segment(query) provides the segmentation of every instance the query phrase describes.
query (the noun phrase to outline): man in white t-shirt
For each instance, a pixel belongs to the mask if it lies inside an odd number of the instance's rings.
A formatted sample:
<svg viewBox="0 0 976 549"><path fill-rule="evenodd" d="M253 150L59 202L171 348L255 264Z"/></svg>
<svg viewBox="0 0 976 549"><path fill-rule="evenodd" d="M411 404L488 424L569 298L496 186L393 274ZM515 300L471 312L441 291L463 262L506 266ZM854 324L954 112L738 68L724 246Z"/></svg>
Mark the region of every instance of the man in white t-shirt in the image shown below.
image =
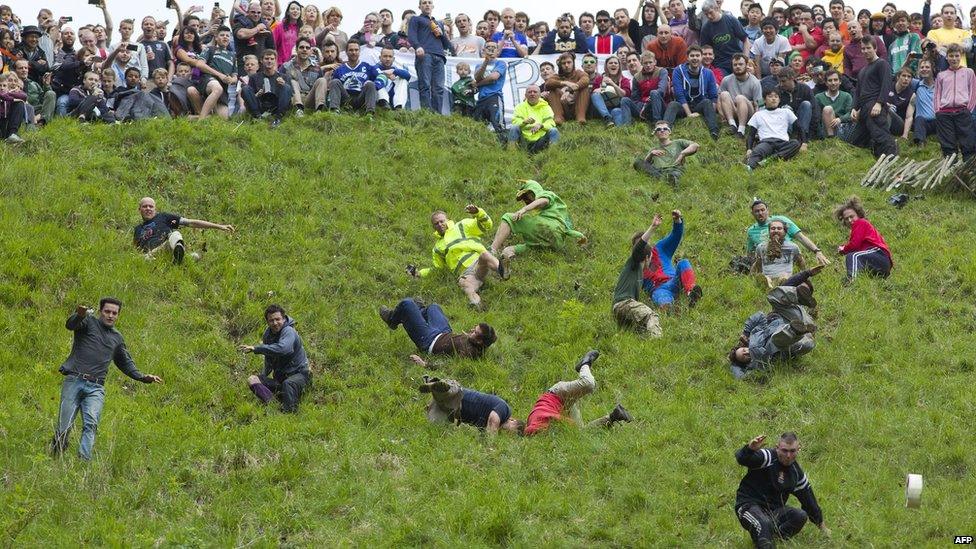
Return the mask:
<svg viewBox="0 0 976 549"><path fill-rule="evenodd" d="M485 39L479 36L472 34L472 24L468 15L462 13L455 16L455 25L458 31L459 35L451 40L453 46L457 57L474 58L479 58L483 57L482 50L485 44Z"/></svg>
<svg viewBox="0 0 976 549"><path fill-rule="evenodd" d="M752 43L750 50L750 55L756 62L763 76L770 74L769 64L769 60L775 57L783 58L791 52L792 48L787 38L777 33L777 26L775 20L771 18L765 18L762 23L762 36Z"/></svg>
<svg viewBox="0 0 976 549"><path fill-rule="evenodd" d="M780 100L779 93L773 88L764 93L765 108L756 112L749 121L746 136L746 166L750 171L759 166L760 162L768 158L778 157L787 160L795 156L801 150L799 141L790 139L789 134L791 125L797 121L797 116L789 108L780 108Z"/></svg>

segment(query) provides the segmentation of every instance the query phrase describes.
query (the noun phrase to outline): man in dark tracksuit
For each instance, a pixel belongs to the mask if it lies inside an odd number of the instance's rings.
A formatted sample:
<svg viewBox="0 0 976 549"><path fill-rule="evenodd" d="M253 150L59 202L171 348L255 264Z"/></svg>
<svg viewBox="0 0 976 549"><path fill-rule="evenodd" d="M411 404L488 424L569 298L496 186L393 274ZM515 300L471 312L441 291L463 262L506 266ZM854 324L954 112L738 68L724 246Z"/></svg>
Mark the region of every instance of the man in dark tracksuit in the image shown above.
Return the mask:
<svg viewBox="0 0 976 549"><path fill-rule="evenodd" d="M159 377L139 372L125 345L123 336L114 328L122 303L114 298L101 298L98 318L91 317L86 307L80 306L66 321L66 328L73 331L73 341L70 355L59 369L65 377L62 386L58 426L52 445L52 452L59 455L67 446L67 437L75 418L80 412L83 424L78 456L85 460L90 460L105 396L104 383L110 360L130 378L146 383L162 382Z"/></svg>
<svg viewBox="0 0 976 549"><path fill-rule="evenodd" d="M305 387L310 383L310 374L307 357L303 347L302 339L294 327L295 323L279 305L273 304L265 309L265 319L268 325L262 337L262 344L255 346L242 345L240 349L246 353L250 352L265 356L265 365L263 373L259 376L250 376L248 380L250 389L264 404L269 403L276 393L281 398L283 412L295 412Z"/></svg>
<svg viewBox="0 0 976 549"><path fill-rule="evenodd" d="M809 518L827 537L831 533L825 524L822 513L806 475L795 460L800 447L796 434L792 432L782 434L775 449L762 449L766 435L756 437L736 452L736 459L740 465L750 468L740 483L736 496L735 510L740 523L750 534L756 546L762 549L775 547L774 537L788 538L798 533ZM791 493L801 502L802 510L785 505Z"/></svg>
<svg viewBox="0 0 976 549"><path fill-rule="evenodd" d="M858 72L858 82L853 99L852 119L857 122L847 140L856 147L871 148L876 158L884 154L898 154L897 144L890 132L890 111L886 103L889 93L894 89L890 66L886 60L878 57L873 36L869 36L861 38L861 50L868 64Z"/></svg>
<svg viewBox="0 0 976 549"><path fill-rule="evenodd" d="M444 422L463 423L472 425L493 435L500 429L514 432L518 432L521 422L512 416L510 406L498 396L464 388L456 380L443 380L424 377L424 382L419 388L420 393L431 393L432 400L427 407L427 418L432 422Z"/></svg>

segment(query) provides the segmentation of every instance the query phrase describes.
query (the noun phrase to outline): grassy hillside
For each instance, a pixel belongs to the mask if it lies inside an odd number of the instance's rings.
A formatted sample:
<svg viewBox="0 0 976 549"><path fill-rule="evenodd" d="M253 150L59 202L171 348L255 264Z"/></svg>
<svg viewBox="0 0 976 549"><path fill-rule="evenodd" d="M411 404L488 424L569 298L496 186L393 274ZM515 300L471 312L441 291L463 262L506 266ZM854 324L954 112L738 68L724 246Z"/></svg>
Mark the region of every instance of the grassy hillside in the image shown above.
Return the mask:
<svg viewBox="0 0 976 549"><path fill-rule="evenodd" d="M714 146L697 122L679 124L676 136L707 141L677 190L638 175L629 164L648 144L646 129L567 128L559 147L536 157L504 152L477 124L425 115L385 114L369 125L351 116L316 115L270 131L262 124L151 122L122 128L55 123L17 149L0 148L0 296L4 341L0 348L0 543L11 546L145 545L226 546L748 546L731 507L742 470L732 453L752 436L796 429L805 443L801 456L834 535L829 541L811 526L797 538L802 546L941 546L976 525L972 332L976 331L976 254L971 243L976 201L934 194L899 211L884 203L888 195L856 186L873 160L867 152L820 142L797 161L748 173L741 164L741 143L727 136ZM830 218L830 207L857 191L894 251L895 273L888 281L864 279L844 288L842 260L819 276L820 331L815 352L758 380L736 382L723 359L749 313L766 308L762 293L749 279L727 273L728 259L742 250L752 196L766 197L774 213L788 213L826 251L845 241L848 233ZM594 346L604 352L593 371L600 387L583 404L584 419L596 418L620 400L637 420L610 432L583 432L564 426L540 437L486 439L473 429L427 425L416 385L424 371L405 360L413 348L403 331L389 332L375 308L411 294L442 303L457 330L483 320L495 325L501 338L482 361L440 360L438 374L505 397L523 419L539 393L558 380L572 377L576 358ZM516 179L532 177L561 195L591 244L588 250L520 256L510 282L491 281L482 293L489 309L476 313L450 279L413 281L402 272L406 263L427 264L433 238L427 216L438 207L460 218L465 203L479 203L496 219L515 208ZM75 459L78 431L64 459L45 454L57 413L61 377L56 371L71 346L63 322L74 307L110 293L125 301L119 325L141 370L163 376L166 384L146 387L111 370L93 464ZM610 295L632 233L677 206L686 214L687 232L680 254L693 260L706 295L698 308L663 318L664 338L650 341L617 330L610 315ZM313 364L314 384L297 417L259 406L244 384L260 361L235 353L236 345L256 342L263 328L262 309L279 301L297 321ZM206 248L202 261L177 268L164 259L148 261L130 245L138 200L153 195L161 210L236 225L237 235L186 230L190 251ZM905 509L902 484L908 472L926 475L922 509Z"/></svg>

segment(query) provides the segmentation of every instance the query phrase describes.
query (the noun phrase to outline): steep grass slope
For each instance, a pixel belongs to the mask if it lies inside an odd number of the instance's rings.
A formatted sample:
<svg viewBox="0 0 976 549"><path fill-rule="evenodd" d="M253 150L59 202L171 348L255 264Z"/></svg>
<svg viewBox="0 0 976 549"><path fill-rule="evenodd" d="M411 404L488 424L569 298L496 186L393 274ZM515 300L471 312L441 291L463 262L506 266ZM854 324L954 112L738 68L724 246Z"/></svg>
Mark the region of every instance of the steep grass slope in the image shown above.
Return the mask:
<svg viewBox="0 0 976 549"><path fill-rule="evenodd" d="M766 308L762 293L749 279L727 273L727 260L742 250L752 196L766 197L775 213L788 213L826 251L848 236L830 217L830 208L852 193L872 160L867 152L816 142L808 155L749 174L740 164L741 144L728 136L714 146L696 123L680 123L676 134L704 141L678 190L640 176L629 165L648 144L646 129L568 128L559 147L535 157L504 151L476 124L425 115L388 114L369 124L356 117L322 115L287 122L275 133L258 124L155 122L123 127L83 127L59 121L18 149L0 149L0 300L4 308L0 354L0 541L11 546L133 545L440 546L748 546L731 508L741 469L732 453L750 437L796 429L805 443L801 457L834 533L829 541L812 527L798 537L802 546L940 546L976 525L972 332L976 331L976 253L970 243L976 203L961 197L931 196L895 211L876 190L859 193L895 253L896 273L887 281L864 279L843 288L841 260L819 276L820 331L815 352L758 380L734 382L723 359L749 313ZM427 425L416 385L423 371L405 359L414 349L403 332L390 332L376 316L376 307L412 294L442 303L458 330L483 320L496 325L501 338L482 361L440 360L438 374L505 397L523 418L539 393L559 379L572 378L575 359L591 347L604 351L594 370L599 391L584 401L584 419L595 418L620 400L637 420L611 432L582 432L565 426L533 439L485 438L472 429ZM450 279L413 281L402 272L405 263L429 263L429 212L440 207L458 218L469 201L481 205L496 219L515 208L517 178L535 178L565 198L576 225L590 237L589 249L521 256L510 282L491 281L483 292L488 311L472 312ZM59 460L45 454L57 412L61 364L71 343L63 322L74 306L117 294L125 303L119 325L141 370L163 376L165 385L143 386L112 370L93 464L80 463L72 451ZM618 332L609 314L610 294L633 232L674 208L683 209L688 229L680 253L694 262L706 295L700 307L663 319L664 337L653 341ZM244 382L260 363L235 352L236 345L258 340L267 303L280 301L297 320L313 364L315 384L295 417L258 406ZM191 250L207 247L203 260L177 269L165 260L148 261L130 246L137 200L151 194L162 210L236 225L238 234L185 231ZM904 509L903 482L907 472L924 473L927 486L921 510Z"/></svg>

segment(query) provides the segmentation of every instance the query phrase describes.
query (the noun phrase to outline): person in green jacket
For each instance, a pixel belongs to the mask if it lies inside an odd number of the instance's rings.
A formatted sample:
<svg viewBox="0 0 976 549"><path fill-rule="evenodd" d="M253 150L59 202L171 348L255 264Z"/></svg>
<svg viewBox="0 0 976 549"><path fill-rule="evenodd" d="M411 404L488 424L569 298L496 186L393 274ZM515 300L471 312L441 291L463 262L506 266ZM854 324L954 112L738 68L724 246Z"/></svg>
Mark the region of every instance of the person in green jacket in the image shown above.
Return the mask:
<svg viewBox="0 0 976 549"><path fill-rule="evenodd" d="M527 147L530 154L534 154L540 152L558 141L560 135L557 129L553 112L547 101L541 98L541 88L534 84L528 86L525 91L525 100L514 107L513 117L509 129L508 142L522 144Z"/></svg>
<svg viewBox="0 0 976 549"><path fill-rule="evenodd" d="M495 271L504 279L504 269L498 259L487 250L479 239L493 227L493 222L486 212L473 204L468 204L465 209L474 218L468 218L456 223L448 219L446 212L439 210L432 213L430 221L438 239L432 250L432 267L418 270L414 265L407 265L407 273L415 277L424 277L439 271L447 270L457 277L458 284L468 298L471 305L477 307L482 306L479 291L490 271Z"/></svg>
<svg viewBox="0 0 976 549"><path fill-rule="evenodd" d="M27 95L27 103L35 109L35 119L27 121L28 125L34 125L52 120L55 112L56 102L56 93L51 89L50 82L52 73L48 72L43 77L41 83L28 79L29 65L27 60L22 59L15 62L15 71L24 83L24 90Z"/></svg>
<svg viewBox="0 0 976 549"><path fill-rule="evenodd" d="M587 240L584 234L574 229L565 204L558 195L545 189L535 180L522 180L523 184L516 194L516 199L526 203L517 212L504 214L491 246L490 252L497 257L500 249L502 257L503 271L506 277L510 276L509 263L514 256L525 252L530 248L539 248L562 249L566 238L571 238L581 245L585 244ZM521 237L523 243L502 248L512 234Z"/></svg>
<svg viewBox="0 0 976 549"><path fill-rule="evenodd" d="M827 137L838 136L842 139L846 139L855 125L851 118L851 113L853 106L853 99L850 94L840 89L841 83L841 76L837 70L829 70L825 76L827 90L816 95L815 99L821 107L823 127Z"/></svg>

